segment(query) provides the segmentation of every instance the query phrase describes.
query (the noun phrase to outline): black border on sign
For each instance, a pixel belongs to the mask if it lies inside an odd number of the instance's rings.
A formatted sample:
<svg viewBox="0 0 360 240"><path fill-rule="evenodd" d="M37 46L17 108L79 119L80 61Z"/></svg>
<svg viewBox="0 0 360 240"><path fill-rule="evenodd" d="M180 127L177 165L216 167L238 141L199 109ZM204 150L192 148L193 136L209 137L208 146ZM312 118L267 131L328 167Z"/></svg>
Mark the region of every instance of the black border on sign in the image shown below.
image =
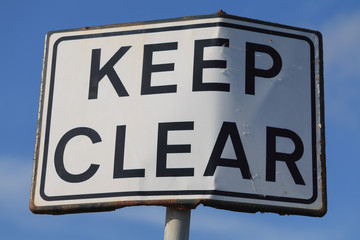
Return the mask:
<svg viewBox="0 0 360 240"><path fill-rule="evenodd" d="M313 42L307 37L291 33L276 31L268 29L254 27L219 21L215 22L163 27L137 30L118 31L112 32L82 35L67 36L60 38L54 43L53 50L50 81L44 145L43 161L40 184L40 194L43 199L47 201L72 200L102 198L117 197L140 196L161 196L184 195L213 195L261 200L306 204L312 204L318 197L317 165L316 132L316 104L315 81L315 48ZM273 35L306 41L310 45L311 80L311 106L312 138L312 168L313 192L312 197L308 199L294 198L234 192L214 190L184 190L162 191L143 191L115 192L86 194L55 196L47 196L45 193L45 183L51 118L56 66L56 62L58 46L62 41L77 40L82 39L111 37L125 35L130 35L184 30L202 28L211 28L214 27L223 27ZM294 214L321 216L325 214L326 210L326 195L323 191L322 195L322 209L317 211L305 209L301 210L288 207L271 206L271 204L228 203L231 207L226 206L226 201L212 200L202 200L203 204L231 210L239 208L243 211L247 211L254 212L251 210L244 210L244 207L235 205L242 205L255 211L274 211L280 213L296 213ZM131 201L124 204L117 202L96 204L81 204L67 205L66 209L61 208L61 206L37 207L31 202L31 209L35 212L40 213L59 213L76 212L112 210L123 206L142 205L152 205L151 202L143 204L135 200L133 205ZM320 59L322 62L322 41L320 32L286 26L254 20L246 19L229 15L221 15L216 14L189 18L184 18L180 20L208 18L215 18L219 17L232 19L295 30L300 31L314 33L320 39L319 48ZM323 94L320 98L321 124L324 125L323 116ZM322 163L321 167L323 172L325 167L324 144L323 142L322 149ZM320 86L322 91L323 86L322 79L322 64L320 64ZM322 177L323 187L325 192L325 172ZM39 146L36 146L35 158L38 158ZM44 61L43 84L45 78L46 64ZM32 192L32 201L34 200L35 188L33 185ZM324 132L322 129L321 136L322 141L324 141ZM35 171L37 171L37 159L35 159ZM175 22L181 19L173 19L168 22ZM38 138L39 138L39 130L41 123L38 123ZM37 173L34 173L33 180L34 184ZM211 204L211 201L220 202L219 204ZM167 205L165 204L156 204L157 201L153 201L155 205ZM43 104L40 108L40 112L42 112ZM118 27L123 25L118 26L114 25L111 27ZM168 21L157 21L163 23ZM39 139L37 140L37 145L39 145ZM263 206L268 204L268 208ZM93 210L93 206L98 209ZM46 58L49 50L47 49ZM158 23L156 21L149 23ZM44 94L44 88L41 93ZM41 116L38 121L41 122Z"/></svg>
<svg viewBox="0 0 360 240"><path fill-rule="evenodd" d="M191 25L187 25L167 27L125 31L83 35L69 36L60 38L54 43L51 70L50 85L45 135L44 158L42 172L40 193L43 199L49 201L82 199L115 197L142 196L176 195L217 195L233 197L258 199L309 204L315 201L317 197L317 186L316 175L313 171L313 196L309 199L279 197L260 194L252 194L213 190L185 190L163 191L141 191L119 192L99 193L75 195L51 196L47 196L44 191L45 187L46 164L47 164L49 138L51 121L52 105L55 77L56 67L57 50L60 43L65 41L94 38L99 38L119 36L141 34L175 31L201 28L222 27L226 27L234 29L239 29L254 32L275 35L295 39L303 40L309 43L310 47L310 62L313 62L314 56L314 46L312 41L308 38L304 36L280 32L223 22L214 22L210 23L204 23ZM311 102L312 126L316 125L315 98L315 75L314 64L311 64ZM313 168L316 174L316 147L316 132L314 127L313 127L312 136Z"/></svg>

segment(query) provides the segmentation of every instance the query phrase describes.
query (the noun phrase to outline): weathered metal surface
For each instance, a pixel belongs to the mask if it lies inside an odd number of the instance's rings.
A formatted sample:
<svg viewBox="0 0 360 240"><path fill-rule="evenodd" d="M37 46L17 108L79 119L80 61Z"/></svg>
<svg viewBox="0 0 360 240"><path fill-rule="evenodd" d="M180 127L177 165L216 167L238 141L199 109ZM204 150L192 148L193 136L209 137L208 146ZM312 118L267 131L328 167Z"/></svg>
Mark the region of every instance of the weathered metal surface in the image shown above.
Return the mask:
<svg viewBox="0 0 360 240"><path fill-rule="evenodd" d="M173 208L167 208L166 212L166 216L164 236L164 240L188 240L189 238L190 226L191 210L189 209L185 209L181 210Z"/></svg>
<svg viewBox="0 0 360 240"><path fill-rule="evenodd" d="M324 216L327 206L326 187L325 144L323 68L322 43L321 34L315 31L228 15L221 10L217 13L212 15L198 16L156 21L129 23L59 31L49 33L46 38L41 88L39 104L38 125L37 130L30 204L30 208L34 213L45 214L61 214L82 212L109 211L128 206L149 205L157 205L182 209L195 208L200 204L222 209L247 212L275 212L281 214L294 214L314 216ZM275 36L268 41L273 47L281 37L291 38L295 36L298 42L304 40L311 45L313 41L317 43L316 55L309 64L313 68L310 73L314 75L314 86L311 86L317 97L311 100L316 110L316 121L312 123L312 137L316 136L316 143L312 148L312 154L316 156L317 161L312 166L313 177L309 177L315 193L312 197L317 201L317 206L307 207L309 201L300 197L286 197L274 195L269 197L265 194L256 192L254 185L257 180L258 174L253 174L249 180L253 185L254 193L241 194L216 188L211 190L189 190L185 189L178 193L186 192L183 198L177 198L175 193L168 194L164 199L157 199L162 195L155 191L153 200L148 198L141 194L141 189L136 189L139 199L126 200L113 199L108 201L109 196L99 197L94 202L86 199L82 202L75 199L71 203L66 202L66 196L61 200L56 200L54 204L36 204L36 199L45 194L45 182L44 177L47 165L42 161L45 133L44 125L49 121L45 113L52 110L45 107L49 99L47 87L52 84L49 80L49 74L54 74L54 66L49 66L51 58L55 56L53 46L60 43L67 43L62 39L68 39L74 35L77 42L83 39L80 35L96 37L109 37L112 31L119 32L123 31L130 34L155 33L157 27L169 31L174 28L170 24L176 24L176 31L193 27L198 29L200 25L206 27L223 27L227 29L242 29L248 31L255 30L259 33L269 34ZM55 42L50 43L52 34L66 34ZM245 136L251 134L248 124L242 123L242 127L247 131L241 132ZM239 196L243 201L232 201ZM211 24L206 25L206 20L210 20ZM309 39L306 34L317 39ZM237 108L236 111L240 112L243 109ZM230 72L237 70L228 68ZM229 72L223 71L224 76ZM76 198L81 199L81 194ZM193 198L185 197L194 195ZM208 196L216 196L214 199ZM103 33L97 30L104 30ZM143 30L141 26L147 29ZM304 33L305 37L300 34ZM295 200L296 204L292 204Z"/></svg>

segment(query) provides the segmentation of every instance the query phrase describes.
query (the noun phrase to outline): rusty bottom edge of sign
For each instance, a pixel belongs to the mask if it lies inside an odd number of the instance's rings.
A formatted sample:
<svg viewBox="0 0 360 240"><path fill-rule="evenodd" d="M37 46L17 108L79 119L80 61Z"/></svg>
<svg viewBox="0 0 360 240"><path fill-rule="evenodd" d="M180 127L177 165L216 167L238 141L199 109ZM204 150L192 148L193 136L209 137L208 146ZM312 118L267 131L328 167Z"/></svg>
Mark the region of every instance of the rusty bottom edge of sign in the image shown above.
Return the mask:
<svg viewBox="0 0 360 240"><path fill-rule="evenodd" d="M83 213L100 212L113 211L122 208L132 206L159 206L175 208L180 210L187 209L196 209L201 204L205 206L226 210L250 213L255 213L259 212L262 213L269 212L276 213L280 215L291 215L293 214L298 215L320 217L324 216L327 211L327 205L325 200L321 209L316 210L308 209L286 208L279 206L271 206L258 204L236 203L205 199L197 199L195 200L155 200L127 201L104 203L90 204L68 205L41 207L35 206L31 200L30 205L30 209L33 213L40 214L46 214L59 215L75 213Z"/></svg>

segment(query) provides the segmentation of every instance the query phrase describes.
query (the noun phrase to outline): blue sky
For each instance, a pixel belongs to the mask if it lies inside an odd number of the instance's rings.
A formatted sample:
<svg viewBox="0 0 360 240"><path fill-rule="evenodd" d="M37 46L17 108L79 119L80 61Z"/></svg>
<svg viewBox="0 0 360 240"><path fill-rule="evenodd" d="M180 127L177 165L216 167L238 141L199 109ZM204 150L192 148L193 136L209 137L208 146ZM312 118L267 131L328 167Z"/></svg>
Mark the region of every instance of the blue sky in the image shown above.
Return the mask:
<svg viewBox="0 0 360 240"><path fill-rule="evenodd" d="M0 48L0 191L0 236L4 239L101 239L162 239L164 229L165 207L129 207L111 212L62 215L64 216L36 215L29 211L29 203L39 95L45 34L49 31L101 25L153 20L216 13L220 8L229 14L320 31L323 35L324 45L325 111L328 203L328 213L322 218L316 218L300 216L281 216L272 213L256 214L233 212L200 206L192 211L190 235L191 239L358 239L358 233L360 208L358 202L360 195L358 150L360 146L359 134L360 110L359 83L360 69L360 1L341 1L334 0L306 1L215 1L211 0L201 1L113 1L109 0L95 1L65 0L53 2L47 1L34 1L2 0L0 4L0 27L1 31Z"/></svg>

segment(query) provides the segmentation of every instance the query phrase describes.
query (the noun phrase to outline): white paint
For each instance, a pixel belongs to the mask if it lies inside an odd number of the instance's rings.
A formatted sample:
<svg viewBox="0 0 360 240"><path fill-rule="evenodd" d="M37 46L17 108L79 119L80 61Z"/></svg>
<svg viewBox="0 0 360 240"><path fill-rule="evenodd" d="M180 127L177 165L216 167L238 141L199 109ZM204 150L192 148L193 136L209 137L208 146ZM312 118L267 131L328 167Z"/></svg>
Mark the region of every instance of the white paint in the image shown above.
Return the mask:
<svg viewBox="0 0 360 240"><path fill-rule="evenodd" d="M209 199L234 203L276 206L287 208L318 210L322 208L322 182L313 181L321 175L320 159L313 159L313 135L320 141L320 128L312 129L312 109L320 113L319 92L314 90L316 102L311 103L311 64L315 64L314 71L319 73L319 40L315 33L224 18L210 18L184 22L162 23L139 26L57 32L49 33L46 73L43 80L44 99L38 143L39 147L33 201L38 207L134 201L176 200L180 202L198 199ZM304 145L304 154L296 163L306 185L296 185L284 161L276 163L276 182L266 181L266 126L288 129L298 134ZM217 167L214 176L203 176L223 122L236 122L253 180L243 179L238 168ZM255 78L255 95L245 95L245 67L246 42L268 45L276 50L282 58L282 69L275 78ZM194 130L172 131L168 132L168 144L191 144L191 153L167 154L167 168L194 168L194 177L156 177L158 125L164 122L193 122ZM210 91L192 92L194 57L194 41L213 38L229 38L229 47L207 47L204 51L204 60L225 60L228 68L209 68L203 70L203 83L230 83L230 92ZM122 46L131 46L128 52L114 65L114 69L129 93L129 97L118 97L107 76L100 81L97 99L88 100L88 96L92 49L101 49L100 69ZM76 137L69 142L65 150L64 161L66 170L73 174L83 173L91 164L101 165L93 177L81 183L69 183L60 178L55 170L54 155L57 145L64 134L77 127L93 128L100 136L102 141L93 145L87 137ZM144 44L177 42L177 50L154 52L153 64L174 63L174 71L152 73L151 86L177 85L176 93L141 95ZM145 178L113 178L116 129L118 125L126 125L124 169L145 169ZM206 27L121 35L114 34L108 37L87 37L100 33L113 33L173 26L186 26L213 22L222 22L268 30L272 30L274 34L250 31L227 27ZM255 198L204 194L199 192L214 190L231 193L306 200L312 197L314 187L318 193L313 202L304 204L300 201L259 199ZM262 53L255 56L256 68L267 69L273 65L271 56ZM293 144L279 138L278 151L290 153L294 148ZM47 200L40 196L40 183L45 172L44 192L49 198L69 196L66 200ZM153 194L119 196L127 192L159 192L179 191L179 194ZM221 157L235 158L229 138ZM118 196L78 198L74 196L119 192ZM52 66L55 46L57 46L55 72ZM309 52L313 44L316 58L312 59ZM181 194L182 191L200 191L193 194ZM313 177L313 160L318 169ZM50 82L52 74L55 74L53 87ZM49 98L52 102L51 115L49 107ZM321 123L316 117L315 127ZM47 146L45 142L47 132L49 137ZM73 36L85 36L78 40ZM49 96L52 86L55 92ZM316 144L317 153L320 146ZM46 121L51 116L51 121Z"/></svg>

